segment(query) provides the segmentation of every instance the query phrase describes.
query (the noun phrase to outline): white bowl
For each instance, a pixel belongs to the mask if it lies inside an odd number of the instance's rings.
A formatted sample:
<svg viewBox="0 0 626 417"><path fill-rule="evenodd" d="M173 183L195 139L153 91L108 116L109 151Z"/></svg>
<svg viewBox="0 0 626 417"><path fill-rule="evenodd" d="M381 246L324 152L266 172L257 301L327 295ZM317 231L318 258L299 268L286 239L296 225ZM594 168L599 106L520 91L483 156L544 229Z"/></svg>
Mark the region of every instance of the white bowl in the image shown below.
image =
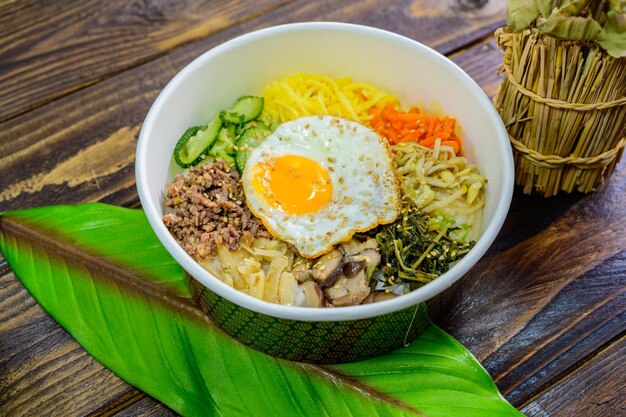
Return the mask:
<svg viewBox="0 0 626 417"><path fill-rule="evenodd" d="M496 237L503 223L510 204L513 186L513 163L511 150L504 125L489 99L475 82L450 60L424 45L400 35L369 27L338 23L300 23L267 28L238 37L204 53L179 72L167 85L152 105L141 130L136 155L136 179L140 200L151 225L161 242L186 271L210 291L248 310L281 319L319 322L360 320L398 311L430 299L445 290L466 273L485 253ZM364 82L395 94L404 106L418 105L422 108L436 108L455 118L461 127L468 160L480 165L480 171L488 180L482 235L472 250L449 271L426 285L408 294L383 302L347 307L318 309L284 306L261 301L228 286L205 270L179 246L162 222L165 184L171 179L169 170L173 149L182 132L190 126L204 124L242 95L259 94L268 83L298 72L316 73L334 77L350 76L356 82Z"/></svg>

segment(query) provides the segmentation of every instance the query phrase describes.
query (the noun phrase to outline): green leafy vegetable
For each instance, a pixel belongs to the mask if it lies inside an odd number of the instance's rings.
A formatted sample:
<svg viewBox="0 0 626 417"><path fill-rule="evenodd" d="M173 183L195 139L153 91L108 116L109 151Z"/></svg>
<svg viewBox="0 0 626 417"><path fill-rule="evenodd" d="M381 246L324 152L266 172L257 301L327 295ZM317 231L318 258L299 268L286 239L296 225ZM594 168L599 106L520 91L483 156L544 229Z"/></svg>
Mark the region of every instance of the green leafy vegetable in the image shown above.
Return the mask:
<svg viewBox="0 0 626 417"><path fill-rule="evenodd" d="M457 240L452 236L452 232L463 231L461 227L454 227L455 221L449 216L441 214L436 217L431 217L415 208L407 205L402 211L398 219L393 223L379 227L373 231L380 248L382 271L390 284L396 283L396 279L412 282L413 287L421 286L448 271L452 263L463 257L473 246L475 242L465 242Z"/></svg>
<svg viewBox="0 0 626 417"><path fill-rule="evenodd" d="M431 222L431 229L437 228L440 230L445 227L452 227L448 231L448 237L456 241L465 242L469 233L469 227L467 223L463 223L459 225L457 225L456 219L452 216L439 210L434 212L434 216L429 219L430 224Z"/></svg>
<svg viewBox="0 0 626 417"><path fill-rule="evenodd" d="M183 416L426 416L435 417L458 416L471 417L522 416L500 396L490 377L468 351L434 325L408 347L378 358L332 367L321 367L276 359L246 347L223 333L195 307L185 284L184 273L156 239L142 211L119 208L100 204L46 207L0 214L0 248L18 277L40 304L96 358L120 377L163 402Z"/></svg>

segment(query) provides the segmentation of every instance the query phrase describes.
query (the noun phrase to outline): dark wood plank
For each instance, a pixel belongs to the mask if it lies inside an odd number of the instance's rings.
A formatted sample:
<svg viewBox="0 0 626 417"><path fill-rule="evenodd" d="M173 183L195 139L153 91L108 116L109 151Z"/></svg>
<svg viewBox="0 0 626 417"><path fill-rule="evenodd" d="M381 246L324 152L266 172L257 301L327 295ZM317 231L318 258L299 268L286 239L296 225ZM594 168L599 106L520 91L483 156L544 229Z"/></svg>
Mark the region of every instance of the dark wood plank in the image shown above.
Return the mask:
<svg viewBox="0 0 626 417"><path fill-rule="evenodd" d="M141 413L145 410L160 410L162 415L176 415L173 411L169 410L166 406L142 392L135 389L129 388L129 390L115 397L110 399L102 406L91 411L82 417L106 417L116 415L123 415L126 410L140 410Z"/></svg>
<svg viewBox="0 0 626 417"><path fill-rule="evenodd" d="M449 55L449 58L453 61L472 77L489 97L493 98L496 94L502 78L498 73L498 69L502 63L502 58L503 54L497 45L494 37L487 35L484 39L468 48L461 49Z"/></svg>
<svg viewBox="0 0 626 417"><path fill-rule="evenodd" d="M565 369L577 367L589 357L594 355L600 347L624 331L626 320L626 252L622 252L580 276L562 289L525 328L508 342L506 349L499 348L483 363L490 368L497 366L500 370L494 377L508 399L517 404L521 404L538 391L552 385L560 373ZM508 351L517 349L514 362ZM524 357L530 353L529 342L533 345L531 358ZM585 405L587 398L581 397L579 405Z"/></svg>
<svg viewBox="0 0 626 417"><path fill-rule="evenodd" d="M289 0L237 1L120 1L74 1L61 3L38 0L0 3L0 122L4 121L140 64L157 58L176 48L204 39L261 14L254 27L306 20L332 20L366 24L396 31L433 46L446 53L490 32L503 23L503 2L491 2L492 7L470 14L451 9L448 2L416 1L401 1L385 2L384 8L379 1L329 1L317 2L299 1L289 6Z"/></svg>
<svg viewBox="0 0 626 417"><path fill-rule="evenodd" d="M114 417L174 417L179 415L164 405L149 397L145 397L114 414L110 415Z"/></svg>
<svg viewBox="0 0 626 417"><path fill-rule="evenodd" d="M572 373L565 376L560 382L541 394L541 395L521 410L529 417L561 417L580 416L591 417L622 416L626 415L626 360L626 337L622 337L601 352L591 361ZM586 401L579 401L582 396Z"/></svg>
<svg viewBox="0 0 626 417"><path fill-rule="evenodd" d="M505 225L485 258L456 286L447 315L441 319L441 324L456 336L481 360L509 401L518 406L538 391L552 384L564 369L574 368L624 330L626 302L626 252L624 194L626 190L626 160L623 160L604 187L590 195L561 195L548 199L536 196L526 196L517 190ZM492 70L500 63L490 48L497 48L492 41L483 46L460 52L454 60L480 83L487 94L492 96L496 93L499 77ZM581 398L580 406L587 398Z"/></svg>
<svg viewBox="0 0 626 417"><path fill-rule="evenodd" d="M289 0L223 1L119 1L76 0L60 2L36 0L0 3L0 105L0 121L13 117L138 64L152 59L176 48L203 38L283 4Z"/></svg>

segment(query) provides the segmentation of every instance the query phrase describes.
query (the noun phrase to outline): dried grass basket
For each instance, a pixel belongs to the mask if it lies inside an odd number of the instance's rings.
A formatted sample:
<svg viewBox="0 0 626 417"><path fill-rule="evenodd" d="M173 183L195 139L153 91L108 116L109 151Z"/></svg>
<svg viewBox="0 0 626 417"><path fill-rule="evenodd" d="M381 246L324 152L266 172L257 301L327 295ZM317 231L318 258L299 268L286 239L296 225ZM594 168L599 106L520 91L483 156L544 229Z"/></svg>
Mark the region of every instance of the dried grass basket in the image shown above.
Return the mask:
<svg viewBox="0 0 626 417"><path fill-rule="evenodd" d="M550 197L562 191L570 193L575 190L584 193L592 192L609 176L621 158L626 140L626 58L613 58L593 43L588 42L559 40L530 28L517 33L508 33L499 28L495 34L499 46L504 52L502 70L505 75L494 103L507 128L514 153L517 183L526 194L537 193Z"/></svg>

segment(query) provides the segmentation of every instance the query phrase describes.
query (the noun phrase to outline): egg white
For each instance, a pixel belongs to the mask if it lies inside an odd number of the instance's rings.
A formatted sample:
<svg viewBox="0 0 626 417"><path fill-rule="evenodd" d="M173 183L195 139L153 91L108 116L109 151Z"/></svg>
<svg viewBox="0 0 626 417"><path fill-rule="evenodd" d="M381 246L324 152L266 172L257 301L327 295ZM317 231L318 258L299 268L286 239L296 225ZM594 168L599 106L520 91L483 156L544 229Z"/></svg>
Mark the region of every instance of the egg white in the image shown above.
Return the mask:
<svg viewBox="0 0 626 417"><path fill-rule="evenodd" d="M248 206L254 215L260 218L271 234L295 246L302 256L313 258L330 251L334 245L348 240L356 233L368 230L380 224L392 223L400 212L400 186L393 167L392 157L387 142L372 130L358 123L330 116L313 116L298 119L282 124L256 148L251 151L242 174L242 182ZM252 185L253 178L257 171L254 167L270 159L287 155L296 155L314 160L326 170L332 182L332 200L314 213L292 214L268 204L263 195L258 194Z"/></svg>

